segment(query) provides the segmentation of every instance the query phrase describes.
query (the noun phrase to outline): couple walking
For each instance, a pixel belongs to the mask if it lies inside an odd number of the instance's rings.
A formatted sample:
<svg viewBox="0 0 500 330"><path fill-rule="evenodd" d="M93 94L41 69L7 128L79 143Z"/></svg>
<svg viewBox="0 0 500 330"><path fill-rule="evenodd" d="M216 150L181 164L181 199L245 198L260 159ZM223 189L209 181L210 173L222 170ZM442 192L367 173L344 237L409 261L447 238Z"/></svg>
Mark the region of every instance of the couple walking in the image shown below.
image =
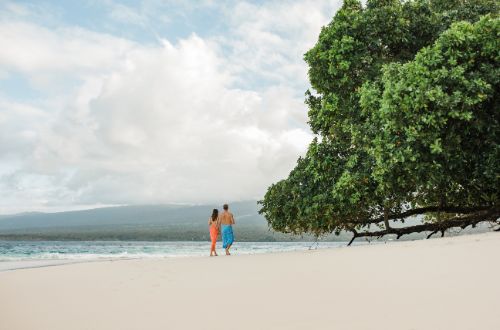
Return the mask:
<svg viewBox="0 0 500 330"><path fill-rule="evenodd" d="M228 204L223 204L223 211L220 215L217 209L213 209L212 216L208 219L209 228L210 232L211 244L210 256L217 256L216 250L215 250L217 238L220 231L222 235L223 247L225 249L226 255L230 255L229 249L232 245L234 240L234 236L232 226L235 223L233 215L229 210Z"/></svg>

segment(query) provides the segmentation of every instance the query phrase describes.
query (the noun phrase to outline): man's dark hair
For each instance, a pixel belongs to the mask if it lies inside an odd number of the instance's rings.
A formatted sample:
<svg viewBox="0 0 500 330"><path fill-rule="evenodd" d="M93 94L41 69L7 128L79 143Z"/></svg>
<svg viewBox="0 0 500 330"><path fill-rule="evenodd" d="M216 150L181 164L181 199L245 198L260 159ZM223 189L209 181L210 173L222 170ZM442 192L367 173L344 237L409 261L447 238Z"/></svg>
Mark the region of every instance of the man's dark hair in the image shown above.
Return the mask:
<svg viewBox="0 0 500 330"><path fill-rule="evenodd" d="M227 211L228 209L228 204L224 204L223 207L223 209Z"/></svg>

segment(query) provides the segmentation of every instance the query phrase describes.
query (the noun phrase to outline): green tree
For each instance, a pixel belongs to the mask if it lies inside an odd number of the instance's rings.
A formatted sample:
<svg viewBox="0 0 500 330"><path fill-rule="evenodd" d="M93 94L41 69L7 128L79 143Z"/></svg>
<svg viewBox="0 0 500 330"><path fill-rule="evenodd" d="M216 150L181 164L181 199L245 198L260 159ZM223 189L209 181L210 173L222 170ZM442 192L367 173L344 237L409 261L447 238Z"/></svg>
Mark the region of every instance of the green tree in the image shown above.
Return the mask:
<svg viewBox="0 0 500 330"><path fill-rule="evenodd" d="M500 121L498 96L500 73L499 64L500 56L498 6L495 0L465 1L420 0L410 1L388 0L369 0L364 8L359 1L346 0L329 25L322 29L317 44L305 54L313 91L306 91L306 102L309 107L310 126L317 136L287 178L272 185L261 202L261 212L274 230L295 234L310 233L319 235L346 230L353 232L353 238L365 236L402 235L417 232L430 231L430 235L455 227L464 227L486 221L498 224L500 213L499 201ZM425 223L406 227L392 225L414 215L425 215Z"/></svg>

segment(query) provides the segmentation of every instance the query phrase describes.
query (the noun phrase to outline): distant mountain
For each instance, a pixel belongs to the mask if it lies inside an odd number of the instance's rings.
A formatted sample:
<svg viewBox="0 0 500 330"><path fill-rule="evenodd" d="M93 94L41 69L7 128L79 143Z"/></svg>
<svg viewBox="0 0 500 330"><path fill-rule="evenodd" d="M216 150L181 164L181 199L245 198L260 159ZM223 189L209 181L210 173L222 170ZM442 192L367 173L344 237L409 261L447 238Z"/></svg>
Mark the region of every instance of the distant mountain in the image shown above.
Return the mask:
<svg viewBox="0 0 500 330"><path fill-rule="evenodd" d="M17 240L133 240L156 241L184 241L188 240L201 241L209 241L207 222L213 208L221 209L220 205L209 204L205 205L145 205L110 207L86 210L51 213L40 213L34 212L0 216L0 239ZM232 202L230 207L236 218L235 234L238 241L315 241L312 235L295 236L279 233L269 230L265 218L258 214L259 207L256 201ZM488 230L487 225L479 225L476 229L456 230L449 231L447 235L463 234ZM348 241L351 237L351 233L341 233L340 236L330 235L321 239L329 241ZM403 240L424 238L426 233L403 236ZM407 220L412 224L420 223L423 219L417 217ZM394 224L395 228L404 224ZM388 236L383 239L392 239Z"/></svg>
<svg viewBox="0 0 500 330"><path fill-rule="evenodd" d="M0 239L8 239L87 240L208 240L207 221L214 207L222 210L220 205L209 204L192 206L178 205L149 205L110 207L86 210L51 213L27 213L0 217ZM232 202L230 207L236 218L235 232L239 240L254 241L262 241L315 240L311 236L295 237L274 232L268 230L267 222L258 212L259 208L256 201Z"/></svg>

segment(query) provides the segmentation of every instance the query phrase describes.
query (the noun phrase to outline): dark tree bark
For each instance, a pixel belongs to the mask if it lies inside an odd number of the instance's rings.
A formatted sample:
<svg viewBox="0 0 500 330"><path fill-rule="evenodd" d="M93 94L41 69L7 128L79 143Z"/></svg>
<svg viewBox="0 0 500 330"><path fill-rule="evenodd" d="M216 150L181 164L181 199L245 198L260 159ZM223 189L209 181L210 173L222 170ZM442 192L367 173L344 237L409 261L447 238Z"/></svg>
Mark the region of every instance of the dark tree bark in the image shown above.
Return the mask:
<svg viewBox="0 0 500 330"><path fill-rule="evenodd" d="M490 209L477 211L473 213L465 214L446 220L432 223L427 223L401 228L391 228L378 231L358 231L352 230L353 236L348 245L351 245L354 240L359 237L375 237L379 238L389 234L396 234L398 240L401 236L413 233L425 232L429 231L432 232L426 237L429 238L440 231L442 238L448 229L456 227L465 228L470 225L474 227L481 222L490 222L496 224L500 224L500 207L490 207Z"/></svg>

